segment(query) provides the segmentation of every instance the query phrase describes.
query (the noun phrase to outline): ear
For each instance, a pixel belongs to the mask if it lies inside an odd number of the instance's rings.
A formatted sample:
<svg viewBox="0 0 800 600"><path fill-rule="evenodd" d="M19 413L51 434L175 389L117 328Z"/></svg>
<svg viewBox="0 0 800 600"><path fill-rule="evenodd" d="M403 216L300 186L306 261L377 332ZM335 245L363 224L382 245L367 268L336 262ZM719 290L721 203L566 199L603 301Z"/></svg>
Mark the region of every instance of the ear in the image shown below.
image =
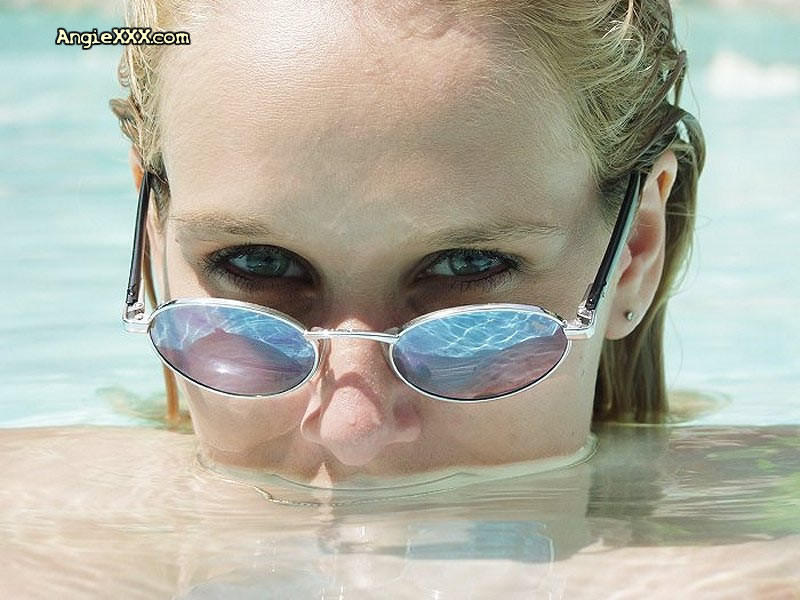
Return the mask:
<svg viewBox="0 0 800 600"><path fill-rule="evenodd" d="M655 162L642 190L639 208L629 237L618 267L619 276L611 305L605 337L611 340L624 338L636 327L652 302L661 279L664 261L666 232L666 221L665 216L666 204L677 176L677 160L673 151L667 150ZM632 321L625 318L629 310L634 315Z"/></svg>
<svg viewBox="0 0 800 600"><path fill-rule="evenodd" d="M157 216L153 202L151 200L148 210L146 225L146 234L153 273L155 280L157 301L161 297L160 291L164 290L164 250L163 235L158 231L157 222ZM140 188L144 172L141 156L135 147L131 146L129 154L129 161L137 195Z"/></svg>

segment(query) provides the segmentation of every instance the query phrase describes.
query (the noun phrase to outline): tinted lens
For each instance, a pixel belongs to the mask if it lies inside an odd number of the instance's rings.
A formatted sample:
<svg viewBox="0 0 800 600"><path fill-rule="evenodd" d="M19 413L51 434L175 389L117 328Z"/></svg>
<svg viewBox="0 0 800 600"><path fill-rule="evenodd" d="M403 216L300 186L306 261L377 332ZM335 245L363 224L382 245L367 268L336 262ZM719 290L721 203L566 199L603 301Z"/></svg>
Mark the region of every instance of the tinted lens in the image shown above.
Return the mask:
<svg viewBox="0 0 800 600"><path fill-rule="evenodd" d="M163 308L155 317L149 333L158 352L173 368L192 380L223 393L246 395L268 395L287 391L302 382L314 367L316 356L314 345L304 338L300 330L283 321L258 312L239 307L196 304L176 304Z"/></svg>
<svg viewBox="0 0 800 600"><path fill-rule="evenodd" d="M542 378L556 366L565 352L568 343L563 329L557 319L546 314L527 310L505 309L495 309L456 314L420 323L404 331L391 350L395 366L405 379L425 392L455 400L480 400L508 394L521 389Z"/></svg>

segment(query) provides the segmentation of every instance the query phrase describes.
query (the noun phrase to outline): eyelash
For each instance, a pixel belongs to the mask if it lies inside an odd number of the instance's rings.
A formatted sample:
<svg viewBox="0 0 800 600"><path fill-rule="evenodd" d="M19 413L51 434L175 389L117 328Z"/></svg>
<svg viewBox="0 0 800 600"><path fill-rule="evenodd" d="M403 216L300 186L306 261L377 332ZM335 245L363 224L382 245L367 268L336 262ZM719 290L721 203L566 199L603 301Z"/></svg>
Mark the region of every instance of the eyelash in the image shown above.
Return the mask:
<svg viewBox="0 0 800 600"><path fill-rule="evenodd" d="M476 275L474 279L460 279L456 276L448 277L440 276L447 280L449 289L456 289L460 292L464 293L478 287L482 291L487 292L495 288L522 271L522 266L520 260L495 249L457 248L440 253L426 265L426 269L430 269L435 266L450 258L461 256L466 254L477 255L481 257L499 261L505 267L502 271L483 276Z"/></svg>
<svg viewBox="0 0 800 600"><path fill-rule="evenodd" d="M453 281L450 285L450 289L458 288L458 291L464 293L471 290L475 286L479 287L481 291L488 292L504 283L507 279L512 278L518 269L509 264L506 269L495 274L479 279L460 281Z"/></svg>
<svg viewBox="0 0 800 600"><path fill-rule="evenodd" d="M226 265L230 259L246 253L250 250L265 248L260 245L245 245L221 249L206 256L201 259L202 272L207 279L222 278L241 290L247 293L263 292L265 288L264 280L257 277L248 277L232 270ZM302 264L305 264L292 254L285 251L279 251L283 254ZM288 278L272 278L270 285L274 286L279 281Z"/></svg>
<svg viewBox="0 0 800 600"><path fill-rule="evenodd" d="M474 279L459 280L458 276L444 276L430 275L422 279L436 278L451 280L448 284L450 290L457 288L462 293L473 290L476 286L485 292L494 289L523 270L520 260L494 249L458 248L441 252L425 266L425 270L430 269L448 259L461 255L470 254L499 261L505 267L502 271ZM201 259L203 275L207 278L221 277L245 292L252 293L264 291L265 287L264 279L250 278L234 271L225 266L229 259L245 253L251 248L263 248L263 246L247 245L218 250ZM276 281L284 281L298 278L274 277L268 285L275 285ZM306 265L294 255L285 251L280 251L301 264Z"/></svg>

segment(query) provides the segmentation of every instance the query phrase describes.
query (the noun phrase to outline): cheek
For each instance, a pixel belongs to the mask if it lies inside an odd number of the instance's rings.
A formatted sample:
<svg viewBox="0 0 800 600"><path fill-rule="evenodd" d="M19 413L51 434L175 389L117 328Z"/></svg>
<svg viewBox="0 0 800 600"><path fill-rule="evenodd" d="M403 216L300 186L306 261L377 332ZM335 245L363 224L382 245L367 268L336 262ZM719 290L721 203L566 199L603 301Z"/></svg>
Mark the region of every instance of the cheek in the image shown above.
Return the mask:
<svg viewBox="0 0 800 600"><path fill-rule="evenodd" d="M546 413L568 421L583 420L578 417L570 420L569 415L584 415L586 404L590 406L593 401L595 376L602 338L596 335L588 340L573 340L566 356L558 367L546 378L526 393L521 394L521 402L526 403L526 412Z"/></svg>
<svg viewBox="0 0 800 600"><path fill-rule="evenodd" d="M221 452L241 454L288 434L299 426L303 414L308 403L308 393L298 392L271 399L252 399L223 396L209 392L186 380L179 380L182 396L187 400L195 432L205 445Z"/></svg>
<svg viewBox="0 0 800 600"><path fill-rule="evenodd" d="M545 379L529 390L508 398L470 407L443 405L428 405L429 410L422 414L427 437L437 440L440 446L458 455L452 457L452 462L459 462L469 455L477 464L499 464L574 453L585 444L590 429L598 351L593 340L574 342L562 364Z"/></svg>

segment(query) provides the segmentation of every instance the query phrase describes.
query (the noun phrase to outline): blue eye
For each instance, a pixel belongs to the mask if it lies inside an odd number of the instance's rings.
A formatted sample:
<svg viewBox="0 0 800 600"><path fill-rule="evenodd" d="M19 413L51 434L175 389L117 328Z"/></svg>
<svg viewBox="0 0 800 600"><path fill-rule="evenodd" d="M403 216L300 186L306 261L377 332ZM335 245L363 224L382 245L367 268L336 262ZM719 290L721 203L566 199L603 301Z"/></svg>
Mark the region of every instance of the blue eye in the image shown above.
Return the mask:
<svg viewBox="0 0 800 600"><path fill-rule="evenodd" d="M312 281L310 270L304 261L293 253L273 246L245 245L218 250L202 259L204 276L212 280L222 280L246 292L264 292L270 289L277 291L277 286L308 283ZM518 260L496 251L472 249L454 249L439 254L423 273L422 280L432 279L464 292L477 285L487 291L522 269Z"/></svg>
<svg viewBox="0 0 800 600"><path fill-rule="evenodd" d="M484 275L499 268L504 268L507 264L501 257L486 251L467 249L463 250L450 251L428 268L427 272L438 275L453 276L465 276Z"/></svg>
<svg viewBox="0 0 800 600"><path fill-rule="evenodd" d="M253 291L269 285L271 280L285 280L310 281L310 276L307 269L300 259L289 252L275 247L268 246L250 245L223 249L213 253L203 259L203 270L207 277L226 279L236 286L246 290Z"/></svg>
<svg viewBox="0 0 800 600"><path fill-rule="evenodd" d="M291 259L284 254L279 252L272 248L258 247L251 250L244 249L228 256L227 263L238 270L244 273L260 277L279 277L285 275L291 264Z"/></svg>
<svg viewBox="0 0 800 600"><path fill-rule="evenodd" d="M458 286L461 291L467 291L477 284L487 290L495 287L521 269L519 261L507 255L494 251L474 249L456 249L441 253L433 263L429 265L424 272L426 277L431 276L447 280L451 287Z"/></svg>

